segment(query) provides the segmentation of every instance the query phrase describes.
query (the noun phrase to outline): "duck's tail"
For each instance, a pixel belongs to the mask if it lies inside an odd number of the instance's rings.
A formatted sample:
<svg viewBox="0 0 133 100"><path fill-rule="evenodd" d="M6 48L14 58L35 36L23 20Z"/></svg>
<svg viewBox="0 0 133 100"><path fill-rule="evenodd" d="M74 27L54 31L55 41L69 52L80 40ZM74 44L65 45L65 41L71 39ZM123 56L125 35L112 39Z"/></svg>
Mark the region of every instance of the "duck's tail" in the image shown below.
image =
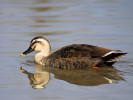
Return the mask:
<svg viewBox="0 0 133 100"><path fill-rule="evenodd" d="M112 65L118 60L122 57L126 55L128 53L120 53L114 52L110 52L106 54L103 56L103 61L104 61L106 65L111 66Z"/></svg>

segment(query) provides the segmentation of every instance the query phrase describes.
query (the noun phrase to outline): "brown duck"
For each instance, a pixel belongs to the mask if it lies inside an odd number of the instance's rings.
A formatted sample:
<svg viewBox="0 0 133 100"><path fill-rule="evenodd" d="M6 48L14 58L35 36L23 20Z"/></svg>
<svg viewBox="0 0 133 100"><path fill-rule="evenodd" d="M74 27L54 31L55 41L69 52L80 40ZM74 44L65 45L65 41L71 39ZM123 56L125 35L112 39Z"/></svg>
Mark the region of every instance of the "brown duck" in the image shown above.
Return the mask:
<svg viewBox="0 0 133 100"><path fill-rule="evenodd" d="M41 36L39 36L34 38L33 38L30 43L30 47L24 52L20 55L22 56L27 54L33 51L38 51L40 52L35 55L35 62L42 65L47 66L51 66L59 68L72 69L84 68L97 66L97 67L106 65L109 66L113 65L116 61L127 54L128 53L123 53L119 50L114 50L108 49L101 47L85 44L74 44L63 47L60 49L56 51L51 54L50 55L51 47L49 41L45 38Z"/></svg>

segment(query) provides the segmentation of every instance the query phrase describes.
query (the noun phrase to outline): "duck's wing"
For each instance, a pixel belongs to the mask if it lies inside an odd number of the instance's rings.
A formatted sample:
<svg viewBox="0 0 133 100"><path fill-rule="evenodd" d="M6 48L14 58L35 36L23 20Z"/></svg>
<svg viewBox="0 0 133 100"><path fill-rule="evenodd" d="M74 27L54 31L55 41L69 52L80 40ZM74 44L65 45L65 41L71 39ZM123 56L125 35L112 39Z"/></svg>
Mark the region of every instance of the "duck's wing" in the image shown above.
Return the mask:
<svg viewBox="0 0 133 100"><path fill-rule="evenodd" d="M112 52L116 52L118 50L113 50L100 47L91 45L83 44L72 44L74 45L69 45L62 48L51 54L50 57L53 57L57 59L61 58L65 58L80 57L92 57L90 58L97 57L101 57L107 54Z"/></svg>

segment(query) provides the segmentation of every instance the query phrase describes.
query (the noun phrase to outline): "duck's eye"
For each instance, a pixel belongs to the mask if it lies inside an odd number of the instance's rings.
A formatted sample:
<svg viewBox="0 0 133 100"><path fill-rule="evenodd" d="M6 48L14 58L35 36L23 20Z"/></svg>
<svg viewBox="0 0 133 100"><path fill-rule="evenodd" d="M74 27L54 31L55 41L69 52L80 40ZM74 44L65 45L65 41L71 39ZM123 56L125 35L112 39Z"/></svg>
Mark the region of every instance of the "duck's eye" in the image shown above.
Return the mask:
<svg viewBox="0 0 133 100"><path fill-rule="evenodd" d="M38 41L36 41L32 43L31 46L33 46L39 43L40 44L42 42Z"/></svg>
<svg viewBox="0 0 133 100"><path fill-rule="evenodd" d="M35 49L37 44L41 42L40 41L36 41L30 44L32 45L29 45L33 48L31 49Z"/></svg>
<svg viewBox="0 0 133 100"><path fill-rule="evenodd" d="M36 41L31 44L31 48L36 51L39 51L43 48L44 44L40 41Z"/></svg>

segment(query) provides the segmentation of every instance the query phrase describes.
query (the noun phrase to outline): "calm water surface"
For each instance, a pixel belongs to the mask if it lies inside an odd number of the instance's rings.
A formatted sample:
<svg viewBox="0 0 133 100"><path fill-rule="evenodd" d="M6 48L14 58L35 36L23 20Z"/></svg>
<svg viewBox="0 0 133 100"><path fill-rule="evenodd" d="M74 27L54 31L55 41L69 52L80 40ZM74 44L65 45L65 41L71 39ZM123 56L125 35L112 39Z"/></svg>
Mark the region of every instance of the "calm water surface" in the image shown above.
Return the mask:
<svg viewBox="0 0 133 100"><path fill-rule="evenodd" d="M84 99L89 100L131 100L133 97L133 44L133 0L0 0L0 65L0 97L4 100L70 100L80 100ZM34 58L35 52L23 57L19 57L21 53L28 48L30 40L34 37L42 35L46 37L50 41L52 48L52 52L63 46L70 44L80 43L84 43L96 45L112 49L119 49L129 53L129 54L122 58L112 67L104 67L102 71L98 70L89 69L85 70L63 70L51 68L46 68L40 65L34 64ZM20 71L20 67L23 72ZM110 84L111 81L114 84Z"/></svg>

